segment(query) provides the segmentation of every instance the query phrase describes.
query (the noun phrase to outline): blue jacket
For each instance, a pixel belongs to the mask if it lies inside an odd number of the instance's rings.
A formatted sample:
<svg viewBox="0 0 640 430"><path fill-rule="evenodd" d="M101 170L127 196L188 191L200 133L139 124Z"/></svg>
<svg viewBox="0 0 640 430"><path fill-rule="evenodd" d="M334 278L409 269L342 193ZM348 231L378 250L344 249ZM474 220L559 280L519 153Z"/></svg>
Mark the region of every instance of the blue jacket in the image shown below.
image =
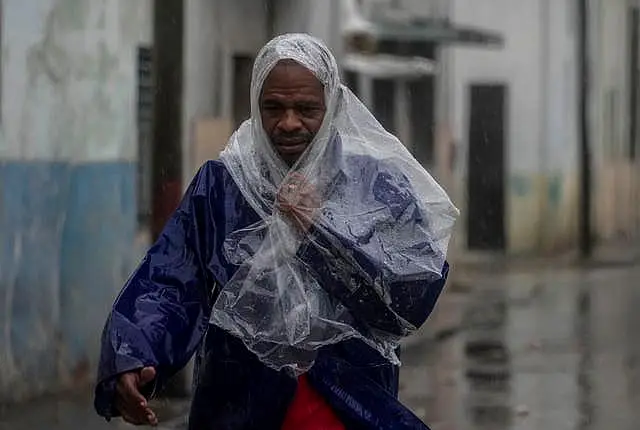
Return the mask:
<svg viewBox="0 0 640 430"><path fill-rule="evenodd" d="M157 371L156 389L183 367L196 352L195 387L190 416L190 429L240 430L245 429L279 430L298 383L288 375L267 368L237 339L209 323L211 307L220 289L233 275L236 267L227 262L223 254L223 242L230 233L259 221L258 216L245 199L222 163L211 160L201 168L188 189L182 202L117 299L104 328L94 407L100 415L109 418L116 415L113 402L117 374L152 365ZM349 429L381 430L394 429L428 429L425 425L398 401L398 368L360 341L350 340L320 350L314 366L308 374L309 381L334 409ZM364 326L403 335L402 324L397 320L396 313L418 327L426 320L443 288L449 270L446 262L441 277L412 275L410 279L395 279L391 290L397 294L390 305L377 295L373 288L360 288L358 294L350 294L346 283L358 282L366 284L375 277L377 262L361 250L358 241L343 235L327 237L315 231L317 245L302 246L299 256L313 268L332 266L339 255L326 255L338 239L366 273L360 273L348 264L341 264L342 270L319 270L317 276ZM391 213L418 212L376 166L364 166L372 180L373 194L391 208ZM426 222L415 215L412 222ZM431 249L425 236L425 250Z"/></svg>

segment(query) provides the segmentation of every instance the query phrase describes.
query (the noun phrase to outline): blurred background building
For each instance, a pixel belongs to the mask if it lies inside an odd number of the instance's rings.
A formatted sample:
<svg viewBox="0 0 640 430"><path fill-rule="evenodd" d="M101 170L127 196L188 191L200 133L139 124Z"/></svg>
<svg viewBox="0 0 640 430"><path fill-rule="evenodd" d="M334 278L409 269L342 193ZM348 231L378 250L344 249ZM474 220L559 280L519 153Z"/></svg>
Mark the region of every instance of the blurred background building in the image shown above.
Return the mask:
<svg viewBox="0 0 640 430"><path fill-rule="evenodd" d="M640 227L639 108L640 4L635 0L108 0L3 0L1 4L0 231L0 401L22 399L93 378L99 335L110 304L143 252L176 205L185 186L204 160L216 157L234 128L249 115L249 86L253 61L258 50L274 35L286 32L309 32L325 40L337 55L347 84L445 186L463 213L451 251L454 260L479 251L511 255L534 255L566 251L578 247L580 195L580 83L584 74L579 59L579 2L588 2L589 96L588 114L592 177L590 190L594 240L637 240Z"/></svg>
<svg viewBox="0 0 640 430"><path fill-rule="evenodd" d="M293 31L307 31L324 39L336 52L344 72L344 79L386 127L404 140L418 159L444 183L464 213L453 248L459 254L484 251L521 255L566 251L578 246L580 195L580 81L584 75L579 58L579 2L575 0L489 0L481 1L339 0L322 2L274 0L264 2L262 8L239 2L206 2L209 11L193 10L201 23L187 31L187 56L207 61L186 60L185 105L183 139L185 151L213 145L206 131L219 134L222 146L231 129L249 115L248 88L253 57L260 46L274 34ZM640 223L640 182L636 160L638 144L638 4L625 0L593 1L587 18L590 78L589 85L589 133L592 157L591 203L593 239L605 241L637 237ZM189 176L202 159L198 154L185 171ZM249 34L236 30L245 26L258 30ZM208 40L219 40L213 53Z"/></svg>
<svg viewBox="0 0 640 430"><path fill-rule="evenodd" d="M571 0L464 1L455 0L451 9L455 22L476 24L494 29L502 35L505 43L500 51L454 49L447 52L450 104L446 113L458 151L457 163L453 169L455 197L465 213L458 246L472 250L505 250L509 253L540 253L570 249L578 245L580 161L579 84L586 77L579 60L579 2ZM596 241L637 237L640 224L640 183L637 159L638 139L638 6L626 0L588 1L590 14L587 18L589 61L589 135L592 157L591 208L593 215L591 228Z"/></svg>

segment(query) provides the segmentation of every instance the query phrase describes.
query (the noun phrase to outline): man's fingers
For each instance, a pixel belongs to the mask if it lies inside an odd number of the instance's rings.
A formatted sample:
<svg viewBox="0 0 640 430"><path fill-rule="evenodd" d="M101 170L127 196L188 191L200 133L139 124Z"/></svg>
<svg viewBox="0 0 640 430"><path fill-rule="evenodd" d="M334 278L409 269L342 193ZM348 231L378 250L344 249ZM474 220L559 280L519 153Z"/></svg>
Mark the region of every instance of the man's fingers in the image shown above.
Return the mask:
<svg viewBox="0 0 640 430"><path fill-rule="evenodd" d="M315 213L320 207L320 199L313 185L302 175L298 173L292 173L286 179L277 195L277 201L280 211L291 218L303 231L308 231L313 222Z"/></svg>
<svg viewBox="0 0 640 430"><path fill-rule="evenodd" d="M124 421L130 424L138 426L145 425L158 426L158 421L154 413L152 413L144 416L144 418L133 415L126 413L122 413L122 417Z"/></svg>
<svg viewBox="0 0 640 430"><path fill-rule="evenodd" d="M130 424L135 425L141 425L146 424L134 416L127 412L121 412L122 418L124 421Z"/></svg>
<svg viewBox="0 0 640 430"><path fill-rule="evenodd" d="M142 387L146 386L146 385L154 380L156 376L156 372L154 368L152 367L146 367L141 370L140 375L139 382L139 386Z"/></svg>
<svg viewBox="0 0 640 430"><path fill-rule="evenodd" d="M118 395L116 395L114 405L115 403L115 407L120 414L121 415L122 415L124 419L126 415L128 418L131 414L131 413L125 402L123 402L121 397L118 393Z"/></svg>
<svg viewBox="0 0 640 430"><path fill-rule="evenodd" d="M144 419L146 414L142 414L137 411L135 405L129 405L118 398L116 401L116 407L125 422L135 425L140 425L145 423Z"/></svg>
<svg viewBox="0 0 640 430"><path fill-rule="evenodd" d="M154 412L148 406L147 400L140 391L140 388L152 382L156 377L156 370L151 367L147 367L138 372L131 372L120 376L116 387L117 394L115 404L123 418L127 422L136 425L157 425L158 420Z"/></svg>
<svg viewBox="0 0 640 430"><path fill-rule="evenodd" d="M139 375L134 373L121 376L117 388L118 395L117 408L124 417L125 413L129 419L128 422L140 424L145 424L149 423L148 415L150 410L147 405L147 400L140 392L138 387L140 383Z"/></svg>
<svg viewBox="0 0 640 430"><path fill-rule="evenodd" d="M133 405L138 405L142 403L146 404L146 400L139 390L139 376L136 374L128 374L122 376L118 384L118 391L124 402L126 402L129 407Z"/></svg>
<svg viewBox="0 0 640 430"><path fill-rule="evenodd" d="M303 184L308 182L307 178L302 174L299 172L293 172L288 175L286 182L291 183L299 184Z"/></svg>
<svg viewBox="0 0 640 430"><path fill-rule="evenodd" d="M158 421L157 417L153 411L149 408L147 408L147 416L146 414L147 422L152 426L156 426L158 425Z"/></svg>
<svg viewBox="0 0 640 430"><path fill-rule="evenodd" d="M117 407L123 419L127 422L131 424L138 425L150 425L155 426L159 423L156 415L149 407L144 407L140 405L133 405L133 408L128 405L120 403Z"/></svg>

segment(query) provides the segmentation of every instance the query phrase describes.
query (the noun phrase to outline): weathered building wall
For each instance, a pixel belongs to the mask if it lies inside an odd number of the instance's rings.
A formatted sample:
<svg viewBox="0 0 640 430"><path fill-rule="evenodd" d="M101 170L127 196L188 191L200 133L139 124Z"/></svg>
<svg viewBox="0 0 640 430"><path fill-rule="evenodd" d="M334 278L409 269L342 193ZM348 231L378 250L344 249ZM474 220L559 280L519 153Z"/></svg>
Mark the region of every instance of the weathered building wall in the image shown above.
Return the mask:
<svg viewBox="0 0 640 430"><path fill-rule="evenodd" d="M455 23L491 29L502 34L506 44L502 49L488 50L452 48L449 67L452 71L450 115L453 139L460 143L455 171L454 194L464 213L467 200L466 190L468 162L469 88L470 84L501 83L508 85L505 149L506 172L505 176L507 253L527 253L570 245L575 239L574 231L576 204L576 121L577 111L574 13L569 0L552 1L546 0L493 0L480 3L469 0L455 0L451 18ZM458 248L464 247L466 225L459 232Z"/></svg>
<svg viewBox="0 0 640 430"><path fill-rule="evenodd" d="M541 12L540 23L542 27L540 35L542 39L541 78L542 104L538 107L541 116L540 169L538 173L540 213L540 228L538 242L536 248L538 252L551 252L573 248L577 244L578 196L578 96L577 21L575 0L541 0ZM521 219L517 228L522 229L527 227L526 221L521 218L525 211L512 215Z"/></svg>
<svg viewBox="0 0 640 430"><path fill-rule="evenodd" d="M223 18L216 10L216 2L209 0L189 0L184 3L185 10L184 61L183 103L182 110L183 118L182 137L183 159L183 187L187 187L202 161L195 158L195 132L198 122L204 118L210 118L219 114L221 107L221 89L215 85L220 81L220 76L223 69L221 42L224 39L220 23Z"/></svg>
<svg viewBox="0 0 640 430"><path fill-rule="evenodd" d="M275 7L274 20L274 26L275 34L302 32L308 33L323 40L339 60L342 50L340 3L343 0L326 0L322 1L308 0L277 0L273 2Z"/></svg>
<svg viewBox="0 0 640 430"><path fill-rule="evenodd" d="M631 158L631 143L630 129L632 119L630 109L631 96L630 75L631 49L630 37L631 31L629 0L595 0L591 2L592 8L590 24L592 31L592 86L591 132L594 157L594 230L600 240L608 240L627 237L637 237L640 232L640 153L635 159Z"/></svg>
<svg viewBox="0 0 640 430"><path fill-rule="evenodd" d="M203 160L198 157L198 130L203 123L213 119L231 127L233 122L234 84L234 56L255 55L267 40L267 17L266 0L190 0L185 2L185 16L183 104L183 134L182 145L185 156L183 170L184 174L183 185L187 185Z"/></svg>
<svg viewBox="0 0 640 430"><path fill-rule="evenodd" d="M412 16L419 18L430 18L443 19L449 17L449 9L451 0L430 0L426 1L422 0L400 0L398 2L401 7L411 12Z"/></svg>
<svg viewBox="0 0 640 430"><path fill-rule="evenodd" d="M505 48L493 52L453 48L448 66L453 70L450 114L454 140L461 142L454 184L456 199L465 210L468 161L468 88L470 83L501 82L509 85L507 132L506 216L509 253L546 252L573 248L577 245L579 192L578 87L581 76L577 57L578 13L575 2L570 0L544 0L528 1L492 0L481 4L467 0L455 0L452 16L453 22L495 29L503 34L506 42ZM589 106L590 135L593 157L592 208L594 216L593 229L597 239L607 240L622 237L636 237L640 232L640 172L638 160L630 159L630 56L630 2L626 0L594 0L589 3L590 13L588 25L591 49L591 88ZM465 247L463 227L457 249Z"/></svg>
<svg viewBox="0 0 640 430"><path fill-rule="evenodd" d="M95 365L100 332L110 305L132 268L132 246L136 231L136 45L149 42L151 35L151 6L149 0L80 1L74 0L42 0L35 2L4 0L2 17L2 116L0 150L0 401L11 401L56 389L71 382L94 376L88 371Z"/></svg>

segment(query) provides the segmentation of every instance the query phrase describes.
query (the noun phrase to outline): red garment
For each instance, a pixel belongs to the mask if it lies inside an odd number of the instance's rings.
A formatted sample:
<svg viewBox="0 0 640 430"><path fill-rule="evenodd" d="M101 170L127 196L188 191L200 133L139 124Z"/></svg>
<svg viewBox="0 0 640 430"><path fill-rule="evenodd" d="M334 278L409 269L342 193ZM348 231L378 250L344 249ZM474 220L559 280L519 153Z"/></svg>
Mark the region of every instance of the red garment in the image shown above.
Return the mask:
<svg viewBox="0 0 640 430"><path fill-rule="evenodd" d="M286 415L282 430L347 430L341 422L330 406L324 400L310 385L305 374L298 379L298 386L293 400Z"/></svg>

